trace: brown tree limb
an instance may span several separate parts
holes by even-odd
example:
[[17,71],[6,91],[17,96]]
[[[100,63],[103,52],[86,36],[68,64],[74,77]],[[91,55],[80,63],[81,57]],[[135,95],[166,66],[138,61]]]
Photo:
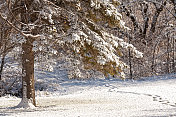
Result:
[[163,10],[165,6],[167,3],[165,0],[164,3],[161,5],[159,6],[161,7],[157,7],[156,3],[152,3],[155,5],[156,10],[152,19],[152,21],[151,25],[150,32],[153,33],[155,32],[157,20],[160,14]]
[[135,32],[138,28],[140,31],[141,33],[142,31],[142,30],[137,21],[135,16],[123,5],[122,8],[126,15],[127,16],[130,18],[133,23],[134,29]]
[[148,22],[149,24],[149,18],[147,14],[148,8],[149,7],[147,3],[142,3],[141,7],[142,6],[143,6],[143,10],[142,10],[144,22],[144,26],[142,34],[145,39],[147,31],[147,30],[149,26]]

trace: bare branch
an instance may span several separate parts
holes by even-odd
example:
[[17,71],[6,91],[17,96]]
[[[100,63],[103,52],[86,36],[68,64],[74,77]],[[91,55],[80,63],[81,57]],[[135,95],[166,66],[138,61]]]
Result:
[[132,14],[123,4],[122,8],[127,16],[130,18],[133,23],[134,26],[134,30],[137,30],[137,27],[140,31],[141,33],[142,31],[142,30],[137,21],[134,15],[135,14]]
[[163,9],[166,5],[167,2],[165,1],[159,8],[155,5],[157,4],[155,2],[154,4],[156,8],[155,15],[153,17],[150,31],[153,33],[155,32],[156,25],[158,17],[163,10]]

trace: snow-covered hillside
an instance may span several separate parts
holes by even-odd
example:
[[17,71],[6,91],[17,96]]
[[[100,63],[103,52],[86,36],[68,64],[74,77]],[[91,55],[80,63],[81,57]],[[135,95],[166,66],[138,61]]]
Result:
[[128,81],[123,81],[115,79],[107,79],[81,80],[83,81],[77,80],[57,79],[57,77],[50,78],[51,82],[55,83],[58,88],[54,89],[50,88],[46,91],[37,91],[37,107],[33,109],[28,109],[14,108],[20,102],[19,98],[8,96],[0,98],[0,116],[3,117],[172,117],[176,116],[176,74],[171,74],[166,76],[161,76],[146,78],[136,81],[126,80]]

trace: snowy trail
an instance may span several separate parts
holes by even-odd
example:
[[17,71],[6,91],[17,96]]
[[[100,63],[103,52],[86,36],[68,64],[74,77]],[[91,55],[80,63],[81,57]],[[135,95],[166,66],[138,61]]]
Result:
[[82,85],[77,82],[75,83],[79,84],[75,86],[70,84],[68,90],[77,90],[73,93],[68,93],[67,95],[63,95],[50,97],[37,97],[37,103],[38,107],[34,109],[24,109],[10,108],[17,105],[20,101],[20,99],[11,97],[7,98],[0,98],[0,116],[3,117],[176,117],[176,78],[172,79],[153,81],[126,82],[118,81],[94,81],[95,85],[87,85],[90,84],[90,80],[86,85],[85,80]]

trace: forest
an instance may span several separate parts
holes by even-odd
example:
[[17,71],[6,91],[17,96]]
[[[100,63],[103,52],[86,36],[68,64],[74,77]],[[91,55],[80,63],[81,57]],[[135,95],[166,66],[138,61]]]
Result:
[[[53,74],[57,73],[62,79],[66,79],[69,81],[92,81],[92,79],[105,79],[130,80],[134,81],[152,77],[162,76],[168,74],[176,74],[176,0],[1,0],[0,3],[0,98],[8,95],[17,97],[22,99],[18,106],[21,107],[32,104],[33,106],[37,106],[35,97],[36,97],[38,91],[47,91],[49,88],[53,90],[58,90],[59,88],[58,84],[52,82],[52,78],[47,74]],[[45,82],[39,79],[42,77],[45,78]],[[53,83],[50,88],[49,83]]]

